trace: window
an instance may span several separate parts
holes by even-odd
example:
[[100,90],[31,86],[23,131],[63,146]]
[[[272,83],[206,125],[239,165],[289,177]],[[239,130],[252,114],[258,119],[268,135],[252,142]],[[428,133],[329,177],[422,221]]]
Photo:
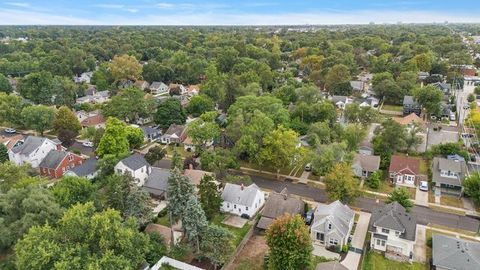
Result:
[[228,202],[227,204],[227,208],[230,208],[230,204]]
[[68,158],[69,161],[72,161],[74,159],[73,155],[69,155]]
[[328,225],[328,229],[331,230],[332,228],[332,224],[330,222]]
[[376,239],[376,245],[380,245],[380,239]]
[[329,241],[329,244],[334,245],[338,245],[338,240],[336,239],[331,238]]
[[389,233],[389,229],[382,228],[382,233],[390,234]]
[[247,206],[246,209],[247,212],[249,210]]
[[395,235],[398,237],[400,234],[400,232],[399,231],[395,231]]
[[386,242],[385,240],[381,240],[381,246],[385,246]]
[[235,203],[234,205],[234,209],[236,209],[237,208]]

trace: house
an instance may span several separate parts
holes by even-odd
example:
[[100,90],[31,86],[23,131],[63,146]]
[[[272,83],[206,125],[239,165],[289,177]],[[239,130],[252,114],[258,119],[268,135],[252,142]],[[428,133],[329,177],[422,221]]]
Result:
[[160,129],[155,127],[146,126],[142,126],[141,128],[144,134],[144,137],[145,141],[152,142],[156,141],[161,137],[162,133]]
[[28,136],[24,141],[25,142],[18,141],[14,147],[8,151],[9,159],[13,164],[19,165],[27,163],[31,165],[33,168],[37,168],[42,161],[48,154],[51,150],[63,150],[63,147],[58,143],[51,140],[47,138],[32,136]]
[[359,154],[366,155],[373,155],[374,152],[373,145],[370,141],[366,140],[365,140],[360,143],[360,144],[357,151],[358,151]]
[[191,96],[194,96],[199,94],[200,90],[200,89],[199,85],[189,85],[187,88],[187,94]]
[[193,142],[191,137],[187,136],[183,142],[184,150],[188,152],[194,152],[195,150],[195,144]]
[[414,187],[416,184],[418,175],[419,177],[420,159],[406,156],[392,155],[389,170],[389,176],[393,183],[400,185],[404,185]]
[[7,148],[7,150],[11,150],[14,147],[23,143],[25,138],[25,136],[21,134],[16,134],[12,136],[8,136],[2,135],[0,138],[0,143],[5,145]]
[[93,72],[85,72],[81,74],[79,75],[81,76],[75,76],[74,78],[74,82],[77,83],[85,83],[90,84],[92,76],[93,76]]
[[183,175],[187,177],[194,186],[196,186],[200,185],[200,182],[203,177],[207,175],[210,176],[214,177],[214,175],[213,173],[201,170],[193,169],[193,167],[194,166],[190,165],[191,166],[190,168],[185,170],[183,174]]
[[371,242],[371,249],[383,252],[385,252],[385,258],[401,261],[412,261],[413,257],[413,250],[416,239],[416,219],[411,214],[407,213],[404,207],[397,202],[393,202],[373,211],[371,217],[369,228],[371,235],[370,244]]
[[106,124],[106,120],[105,118],[100,111],[101,110],[95,110],[97,111],[90,112],[87,117],[80,121],[82,128],[94,127],[95,129],[104,128],[105,128]]
[[151,167],[151,171],[146,180],[142,188],[146,191],[153,197],[163,199],[167,190],[168,186],[168,179],[171,175],[169,170],[155,167]]
[[355,213],[346,205],[345,205],[338,200],[329,204],[318,203],[317,207],[314,214],[314,220],[311,227],[311,237],[313,244],[325,246],[342,246],[347,244],[349,236],[353,226]]
[[417,115],[416,114],[412,112],[412,113],[406,116],[402,117],[397,117],[393,118],[393,120],[402,125],[407,126],[411,126],[414,124],[416,124],[421,127],[425,127],[426,125],[425,121]]
[[172,83],[168,86],[170,95],[184,95],[188,93],[188,90],[184,85],[180,84],[176,84]]
[[368,177],[374,172],[378,170],[379,170],[380,162],[380,156],[369,155],[361,154],[356,154],[353,161],[352,166],[352,167],[354,174],[358,177]]
[[420,116],[421,112],[421,107],[419,104],[419,103],[414,100],[413,96],[404,96],[403,105],[403,114],[404,116],[414,113],[419,116]]
[[135,180],[136,184],[139,186],[143,186],[152,169],[148,163],[142,155],[136,153],[123,159],[116,164],[114,168],[115,172],[122,174],[128,174],[132,176]]
[[239,185],[228,183],[225,186],[221,196],[223,200],[221,208],[221,211],[229,213],[240,216],[244,216],[250,218],[254,217],[255,215],[265,203],[264,193],[260,189],[256,184],[252,184],[247,187],[243,185]]
[[315,270],[348,270],[348,268],[343,265],[338,261],[336,260],[332,260],[334,261],[330,261],[319,263],[317,264]]
[[96,91],[91,95],[86,95],[82,97],[77,98],[76,101],[77,104],[89,103],[92,104],[101,104],[105,102],[110,100],[110,98],[109,91],[107,90],[103,91],[97,92]]
[[[162,236],[165,245],[168,247],[171,245],[172,241],[172,232],[170,227],[165,226],[158,224],[153,223],[149,223],[146,227],[145,229],[145,233],[149,234],[156,233]],[[173,235],[174,241],[173,239],[174,245],[175,245],[179,244],[182,238],[183,233],[180,231],[174,229]]]
[[379,100],[376,98],[372,96],[370,96],[362,100],[361,101],[359,105],[361,107],[365,107],[378,108],[379,104]]
[[443,94],[445,95],[449,95],[450,93],[450,85],[446,83],[438,82],[434,82],[436,83],[429,84],[437,88],[442,91]]
[[156,264],[149,269],[150,270],[158,270],[167,269],[161,266],[166,266],[170,267],[168,269],[172,269],[177,270],[175,269],[182,270],[203,270],[203,269],[183,262],[170,258],[166,256],[163,256]]
[[448,194],[452,195],[461,196],[463,192],[463,180],[467,174],[467,167],[466,163],[464,159],[451,159],[440,157],[435,157],[432,162],[432,182],[434,185],[436,190],[443,194]]
[[147,81],[139,80],[135,82],[134,85],[142,90],[148,89],[150,85],[149,84]]
[[461,270],[480,269],[480,243],[440,234],[433,234],[432,239],[432,264],[436,270]]
[[69,176],[84,177],[88,179],[92,179],[96,177],[99,173],[99,169],[97,168],[98,160],[95,158],[90,158],[88,159],[83,161],[83,163],[72,168],[71,168],[64,173],[65,176]]
[[350,86],[352,87],[353,91],[362,92],[366,90],[365,87],[365,85],[363,81],[350,81]]
[[187,135],[186,132],[186,127],[183,125],[172,124],[167,130],[161,137],[160,140],[162,144],[181,143],[185,140]]
[[418,79],[423,81],[424,80],[431,75],[427,72],[426,72],[421,71],[417,73]]
[[351,104],[353,101],[352,99],[346,96],[335,96],[335,95],[331,97],[331,101],[335,104],[336,107],[340,109],[344,109],[347,104]]
[[58,178],[62,177],[64,173],[70,169],[82,164],[83,160],[80,156],[70,152],[57,150],[51,150],[41,162],[39,165],[40,173],[42,175],[51,178]]
[[269,196],[265,204],[265,206],[262,212],[262,216],[258,222],[256,227],[260,229],[266,230],[274,220],[278,217],[283,215],[287,213],[293,216],[298,214],[303,216],[305,208],[305,203],[301,199],[291,196],[285,187],[280,193],[272,192]]
[[169,89],[167,85],[162,82],[159,82],[153,81],[149,88],[151,92],[152,95],[164,95],[169,93]]

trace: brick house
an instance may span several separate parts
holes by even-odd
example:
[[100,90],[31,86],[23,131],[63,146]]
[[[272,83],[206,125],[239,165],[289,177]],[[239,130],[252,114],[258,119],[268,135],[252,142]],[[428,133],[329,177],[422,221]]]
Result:
[[42,161],[39,165],[40,173],[42,175],[51,178],[58,178],[62,177],[64,173],[70,169],[80,165],[83,163],[83,159],[80,156],[70,152],[55,150],[51,150],[47,155]]

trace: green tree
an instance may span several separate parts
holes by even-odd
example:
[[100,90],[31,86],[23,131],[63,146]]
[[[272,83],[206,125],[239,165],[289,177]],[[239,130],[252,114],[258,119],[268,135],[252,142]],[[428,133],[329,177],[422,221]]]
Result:
[[399,187],[401,188],[395,188],[389,195],[387,201],[387,203],[397,202],[405,208],[408,213],[413,206],[413,202],[410,199],[410,194],[407,188],[403,187]]
[[0,163],[4,163],[9,160],[8,152],[8,148],[3,144],[0,144]]
[[217,179],[223,179],[226,177],[228,169],[238,169],[239,165],[238,161],[235,155],[228,149],[217,148],[212,151],[206,150],[208,151],[203,151],[200,155],[202,169],[206,171],[214,172]]
[[198,95],[193,97],[192,97],[187,107],[186,106],[186,111],[190,114],[195,117],[197,117],[204,113],[209,111],[213,111],[215,108],[214,103],[211,98],[205,95]]
[[109,209],[102,212],[96,212],[93,203],[77,204],[66,211],[56,227],[48,225],[33,228],[15,245],[16,259],[16,265],[18,269],[30,269],[34,270],[49,269],[133,269],[145,261],[145,256],[149,248],[149,239],[147,235],[138,232],[137,225],[134,220],[130,219],[123,223],[119,212]]
[[223,265],[227,262],[234,250],[234,246],[231,240],[235,237],[230,231],[222,227],[215,225],[208,225],[202,235],[202,239],[200,244],[202,253],[205,256],[214,264],[214,269],[217,269],[218,265]]
[[382,172],[380,171],[374,171],[366,180],[366,182],[369,187],[374,189],[378,189],[380,186],[382,179]]
[[48,190],[34,186],[30,186],[24,188],[12,189],[5,193],[0,193],[0,249],[8,248],[24,235],[30,228],[48,223],[55,224],[57,219],[61,217],[62,210]]
[[472,93],[470,93],[467,97],[467,101],[471,103],[472,102],[476,100],[476,96]]
[[11,189],[16,188],[22,188],[31,185],[40,185],[45,182],[43,178],[34,176],[36,173],[29,164],[20,165],[16,165],[10,162],[0,162],[0,179],[3,181],[0,181],[0,193],[5,193]]
[[417,134],[421,131],[421,130],[420,126],[416,123],[414,123],[409,129],[407,132],[407,135],[405,139],[405,144],[408,152],[409,151],[412,149],[416,149],[416,147],[422,143],[423,139],[422,137]]
[[164,158],[166,154],[166,150],[164,150],[161,146],[157,145],[149,149],[149,150],[146,155],[145,153],[145,158],[150,165],[153,165],[158,161]]
[[131,126],[127,126],[125,130],[126,132],[127,141],[128,141],[130,149],[137,149],[144,144],[144,134],[141,128],[139,128]]
[[115,56],[109,65],[111,75],[113,79],[117,82],[124,80],[131,80],[135,81],[139,78],[142,72],[142,67],[134,56],[124,55],[119,56]]
[[311,260],[312,246],[308,229],[300,215],[290,216],[288,213],[274,220],[267,230],[266,235],[266,239],[270,250],[268,262],[268,269],[274,270],[279,269],[291,270],[306,269],[309,265]]
[[325,79],[325,85],[329,91],[333,91],[334,88],[343,83],[349,82],[351,78],[350,72],[347,66],[346,66],[342,64],[335,64],[327,73]]
[[220,133],[220,129],[217,123],[213,121],[205,121],[202,119],[198,119],[193,122],[189,124],[188,131],[187,130],[188,135],[192,140],[194,144],[202,148],[203,148],[210,142],[219,138]]
[[369,107],[360,107],[358,104],[354,103],[353,104],[349,104],[345,107],[344,114],[344,115],[346,119],[349,123],[360,123],[364,125],[368,125],[374,122],[378,119],[378,111],[368,106]]
[[143,66],[142,74],[144,79],[149,82],[158,81],[162,82],[167,83],[171,82],[174,76],[174,72],[171,67],[162,63],[155,61],[149,61],[148,64]]
[[428,85],[424,87],[415,88],[413,91],[413,95],[415,99],[420,104],[427,110],[430,115],[439,115],[441,108],[440,104],[443,98],[443,94],[441,90],[432,85]]
[[203,233],[208,225],[207,219],[203,210],[195,195],[190,194],[186,202],[185,207],[183,211],[181,219],[183,228],[186,236],[189,241],[194,243],[194,245],[198,253],[200,250],[200,238]]
[[353,202],[355,198],[359,196],[359,192],[358,181],[354,176],[351,168],[349,164],[345,163],[337,163],[332,169],[325,177],[326,191],[330,200],[334,201],[339,200],[343,203],[347,204]]
[[54,185],[52,189],[52,193],[59,204],[63,207],[68,208],[78,203],[85,203],[89,201],[93,200],[96,189],[95,185],[89,180],[85,178],[79,177],[64,176],[63,178]]
[[21,79],[18,84],[18,89],[20,94],[24,97],[32,101],[37,104],[42,104],[49,105],[53,104],[52,92],[53,84],[53,76],[50,72],[46,71],[31,73]]
[[178,100],[173,98],[170,98],[158,105],[157,111],[154,117],[155,123],[157,123],[160,127],[164,129],[168,128],[172,124],[178,124],[180,125],[185,123],[187,117],[184,109]]
[[374,150],[376,154],[381,156],[382,160],[381,167],[386,167],[389,163],[390,156],[395,152],[399,150],[404,148],[406,144],[407,133],[405,127],[400,124],[392,119],[389,119],[384,121],[380,127],[375,130],[375,135],[372,141]]
[[480,204],[480,175],[478,172],[474,172],[464,180],[463,184],[465,192],[466,195],[472,198],[472,199],[477,205]]
[[16,95],[12,94],[7,94],[0,91],[0,123],[9,124],[15,124],[19,125],[22,124],[23,119],[19,116],[21,113],[23,105],[22,104],[22,98]]
[[30,106],[26,107],[22,110],[21,115],[24,124],[26,128],[32,129],[40,133],[41,136],[43,136],[44,131],[48,130],[52,127],[55,117],[55,109],[42,105],[36,105],[34,106]]
[[359,124],[348,124],[345,128],[343,133],[343,137],[345,140],[347,144],[347,149],[348,151],[352,151],[356,150],[358,146],[363,140],[367,134],[367,132],[363,126]]
[[104,106],[102,111],[105,116],[110,116],[114,117],[130,122],[135,122],[140,116],[144,116],[148,115],[146,104],[145,94],[142,90],[135,87],[129,87],[131,88],[124,89],[117,95],[112,97],[110,102],[109,102]]
[[168,185],[166,197],[167,205],[167,210],[171,215],[172,219],[176,221],[182,218],[188,202],[190,195],[194,195],[194,188],[192,184],[188,178],[180,174],[180,171],[177,169],[173,169],[169,178],[168,179]]
[[13,90],[7,77],[0,73],[0,92],[11,93]]
[[282,101],[274,97],[270,96],[247,96],[239,97],[236,101],[228,110],[228,114],[231,119],[235,119],[240,113],[247,121],[250,119],[250,115],[256,111],[262,112],[268,117],[273,120],[276,125],[289,123],[289,115],[288,110],[284,108]]
[[220,208],[223,201],[218,190],[217,184],[214,182],[214,178],[209,175],[205,175],[201,180],[199,185],[199,189],[198,193],[201,206],[205,213],[207,219],[211,220],[218,212]]
[[343,143],[333,143],[319,146],[315,149],[313,157],[311,162],[312,166],[312,170],[315,175],[324,175],[328,173],[338,162],[344,161],[345,157],[347,153],[347,147],[346,143],[342,142]]
[[274,130],[263,139],[263,147],[260,153],[259,159],[261,164],[267,164],[272,167],[276,169],[277,173],[277,177],[280,172],[281,168],[287,168],[291,167],[294,160],[300,154],[300,150],[297,146],[297,142],[298,134],[292,130],[286,128],[280,125],[278,128]]
[[112,155],[117,156],[122,155],[128,153],[129,149],[129,142],[127,138],[127,132],[125,128],[125,124],[119,120],[111,117],[107,119],[105,132],[102,137],[98,146],[96,153],[101,157],[108,155]]
[[67,145],[71,145],[74,141],[78,134],[81,129],[81,125],[75,114],[66,106],[63,106],[58,109],[55,116],[55,120],[53,122],[53,130],[57,133],[59,140]]
[[172,171],[174,169],[183,170],[184,168],[184,166],[183,161],[181,156],[178,152],[176,148],[174,148],[174,152],[172,156],[171,163],[171,167]]

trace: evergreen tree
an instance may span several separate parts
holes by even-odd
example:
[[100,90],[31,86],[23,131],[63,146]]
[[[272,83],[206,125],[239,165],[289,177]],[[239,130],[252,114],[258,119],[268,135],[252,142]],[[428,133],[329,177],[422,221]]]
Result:
[[234,237],[230,231],[222,227],[215,225],[209,225],[205,230],[202,236],[201,245],[201,250],[204,255],[214,264],[215,269],[217,269],[217,266],[226,263],[232,253],[233,253],[234,247],[231,241]]
[[191,194],[189,196],[182,214],[182,225],[186,236],[188,240],[194,243],[197,252],[199,252],[200,246],[200,237],[203,233],[208,224],[205,214],[202,208],[195,195]]
[[200,181],[198,194],[199,196],[201,205],[208,219],[211,220],[218,212],[220,208],[222,203],[222,199],[218,190],[218,188],[214,181],[213,177],[209,175],[205,175]]
[[8,148],[2,143],[0,145],[0,163],[3,163],[9,160],[8,152]]

